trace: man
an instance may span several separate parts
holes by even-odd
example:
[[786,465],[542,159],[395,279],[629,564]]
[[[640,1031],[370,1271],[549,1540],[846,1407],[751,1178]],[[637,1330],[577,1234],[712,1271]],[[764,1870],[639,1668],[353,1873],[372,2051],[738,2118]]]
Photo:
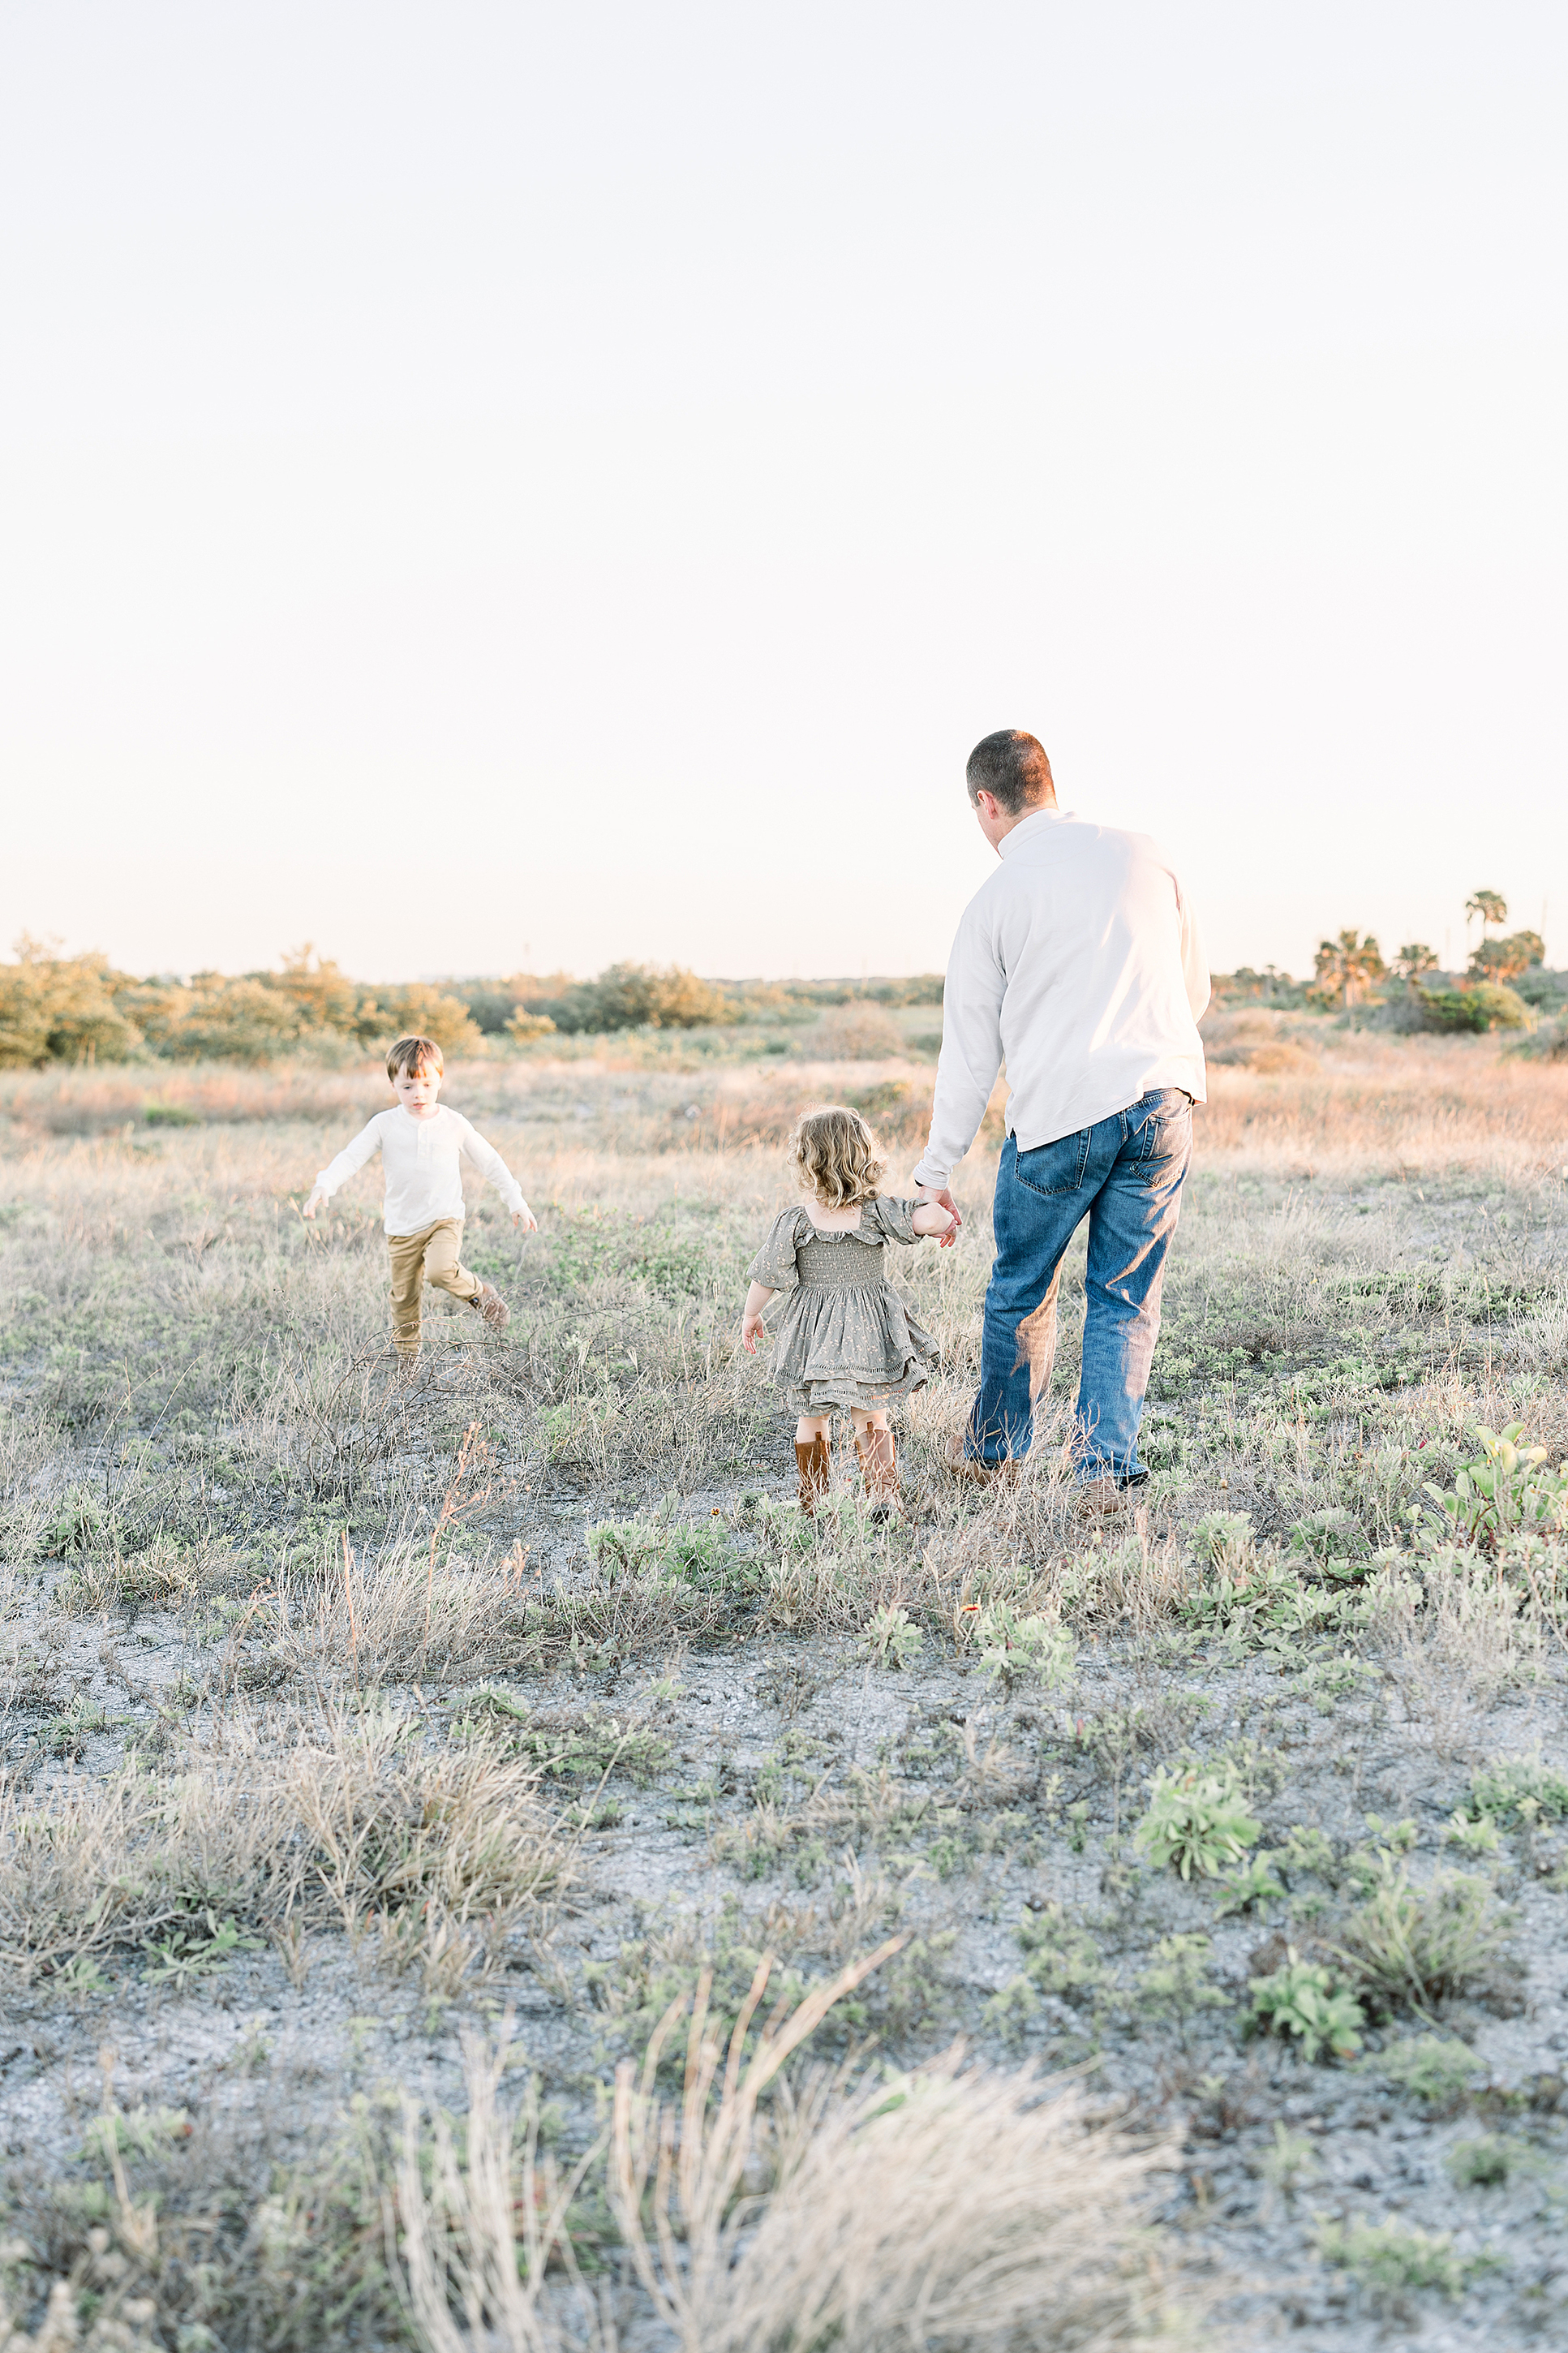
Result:
[[1205,1100],[1205,1060],[1196,1024],[1210,997],[1209,977],[1195,923],[1167,857],[1150,838],[1099,826],[1058,810],[1049,762],[1039,742],[1021,730],[1002,730],[978,744],[966,766],[970,804],[1002,865],[972,901],[960,923],[946,974],[943,1034],[930,1141],[914,1176],[921,1195],[954,1211],[950,1172],[973,1142],[1004,1057],[1010,1090],[994,1206],[995,1255],[984,1304],[981,1383],[956,1470],[976,1480],[1004,1475],[1031,1445],[1034,1402],[1049,1380],[1061,1261],[1073,1232],[1088,1215],[1088,1304],[1072,1448],[1085,1510],[1111,1512],[1146,1475],[1136,1442],[1158,1325],[1163,1272],[1191,1151],[1193,1102]]

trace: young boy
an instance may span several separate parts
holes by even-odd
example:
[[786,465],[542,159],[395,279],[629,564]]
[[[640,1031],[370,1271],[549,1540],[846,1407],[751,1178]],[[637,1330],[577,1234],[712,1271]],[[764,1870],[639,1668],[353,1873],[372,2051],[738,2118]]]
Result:
[[405,1360],[415,1358],[420,1341],[420,1286],[425,1281],[477,1308],[489,1327],[499,1334],[510,1321],[510,1312],[495,1289],[461,1265],[459,1255],[465,1211],[458,1163],[462,1154],[496,1187],[512,1212],[514,1225],[532,1232],[537,1225],[515,1178],[499,1155],[461,1115],[438,1104],[444,1061],[439,1045],[427,1038],[402,1037],[390,1048],[386,1066],[399,1105],[373,1118],[360,1134],[319,1174],[302,1213],[308,1219],[380,1147],[385,1180],[384,1221],[391,1259],[394,1342]]

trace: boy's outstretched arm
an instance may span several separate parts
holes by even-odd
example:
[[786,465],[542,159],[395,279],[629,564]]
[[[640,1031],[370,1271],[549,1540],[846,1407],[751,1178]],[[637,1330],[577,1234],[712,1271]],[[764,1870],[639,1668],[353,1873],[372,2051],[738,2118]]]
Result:
[[461,1145],[463,1154],[496,1188],[511,1212],[514,1225],[531,1232],[537,1230],[537,1221],[523,1196],[518,1181],[495,1148],[464,1119]]
[[380,1135],[374,1120],[318,1174],[301,1214],[313,1220],[318,1208],[374,1155],[380,1144]]

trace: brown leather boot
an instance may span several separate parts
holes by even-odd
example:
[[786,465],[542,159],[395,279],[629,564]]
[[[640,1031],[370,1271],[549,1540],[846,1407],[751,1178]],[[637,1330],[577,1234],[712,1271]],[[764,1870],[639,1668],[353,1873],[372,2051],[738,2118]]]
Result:
[[860,1461],[865,1492],[873,1501],[875,1517],[885,1518],[900,1509],[900,1493],[897,1475],[895,1440],[891,1430],[873,1428],[854,1433]]
[[807,1441],[795,1441],[798,1480],[798,1498],[800,1508],[806,1515],[813,1516],[817,1504],[827,1493],[830,1474],[830,1452],[828,1440],[821,1436]]

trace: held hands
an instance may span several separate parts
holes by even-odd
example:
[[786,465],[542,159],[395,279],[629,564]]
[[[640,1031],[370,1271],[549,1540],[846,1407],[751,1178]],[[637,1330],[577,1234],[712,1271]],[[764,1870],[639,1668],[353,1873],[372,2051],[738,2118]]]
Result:
[[944,1250],[952,1246],[963,1221],[949,1187],[936,1187],[921,1185],[917,1187],[917,1196],[921,1203],[944,1210],[952,1221],[940,1234],[939,1246]]

